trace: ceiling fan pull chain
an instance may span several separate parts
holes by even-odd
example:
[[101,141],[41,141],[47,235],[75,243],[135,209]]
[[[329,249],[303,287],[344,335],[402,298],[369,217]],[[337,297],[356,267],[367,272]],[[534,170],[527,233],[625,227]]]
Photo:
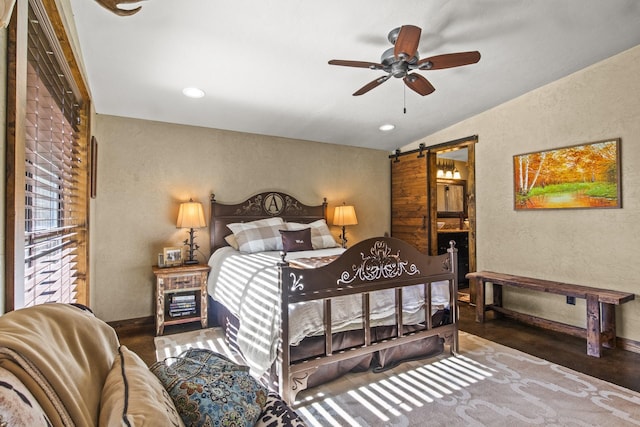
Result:
[[406,85],[403,85],[403,111],[405,115],[407,110],[406,107]]

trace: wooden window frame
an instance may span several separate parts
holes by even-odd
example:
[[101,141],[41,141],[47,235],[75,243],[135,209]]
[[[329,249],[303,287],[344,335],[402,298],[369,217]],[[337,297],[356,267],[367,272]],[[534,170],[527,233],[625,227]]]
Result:
[[6,173],[7,183],[6,187],[5,254],[5,311],[10,311],[22,307],[25,270],[25,172],[27,85],[28,10],[30,2],[49,18],[51,36],[58,49],[59,61],[64,61],[67,77],[75,83],[80,101],[77,114],[79,121],[77,128],[79,146],[75,148],[78,161],[77,192],[82,199],[79,207],[85,211],[79,215],[84,220],[77,229],[75,240],[77,257],[75,261],[76,283],[76,302],[89,306],[89,175],[90,171],[89,140],[89,123],[90,97],[65,29],[61,15],[54,0],[17,0],[7,34],[7,80]]

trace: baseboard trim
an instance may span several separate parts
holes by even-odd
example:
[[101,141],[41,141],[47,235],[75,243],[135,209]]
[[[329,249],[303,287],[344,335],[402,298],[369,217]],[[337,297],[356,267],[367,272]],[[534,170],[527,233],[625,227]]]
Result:
[[115,329],[118,335],[129,335],[136,334],[155,333],[155,322],[153,316],[145,317],[130,319],[107,322],[109,325]]
[[[503,315],[516,321],[543,329],[566,334],[582,338],[586,338],[586,332],[584,329],[538,318],[534,316],[526,315],[499,307],[492,307],[493,310],[498,311]],[[640,342],[620,337],[616,337],[616,347],[628,351],[640,354]]]
[[617,347],[618,347],[625,350],[636,353],[640,353],[640,342],[624,338],[617,337],[616,342]]

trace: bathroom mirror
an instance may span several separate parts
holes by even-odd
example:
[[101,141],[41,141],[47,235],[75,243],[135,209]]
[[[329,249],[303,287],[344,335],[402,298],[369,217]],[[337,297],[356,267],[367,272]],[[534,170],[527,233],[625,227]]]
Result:
[[437,206],[438,216],[446,217],[451,216],[458,216],[462,215],[466,216],[466,181],[462,180],[454,180],[438,179],[437,184]]

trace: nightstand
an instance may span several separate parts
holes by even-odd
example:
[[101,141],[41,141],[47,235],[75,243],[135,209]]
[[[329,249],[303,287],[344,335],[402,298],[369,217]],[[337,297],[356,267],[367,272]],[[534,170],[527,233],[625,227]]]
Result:
[[156,335],[162,335],[165,326],[200,321],[203,328],[207,327],[207,279],[210,269],[208,265],[201,264],[161,268],[153,265],[153,272],[156,277],[156,290],[155,294],[156,304],[156,314],[155,318],[156,328]]

